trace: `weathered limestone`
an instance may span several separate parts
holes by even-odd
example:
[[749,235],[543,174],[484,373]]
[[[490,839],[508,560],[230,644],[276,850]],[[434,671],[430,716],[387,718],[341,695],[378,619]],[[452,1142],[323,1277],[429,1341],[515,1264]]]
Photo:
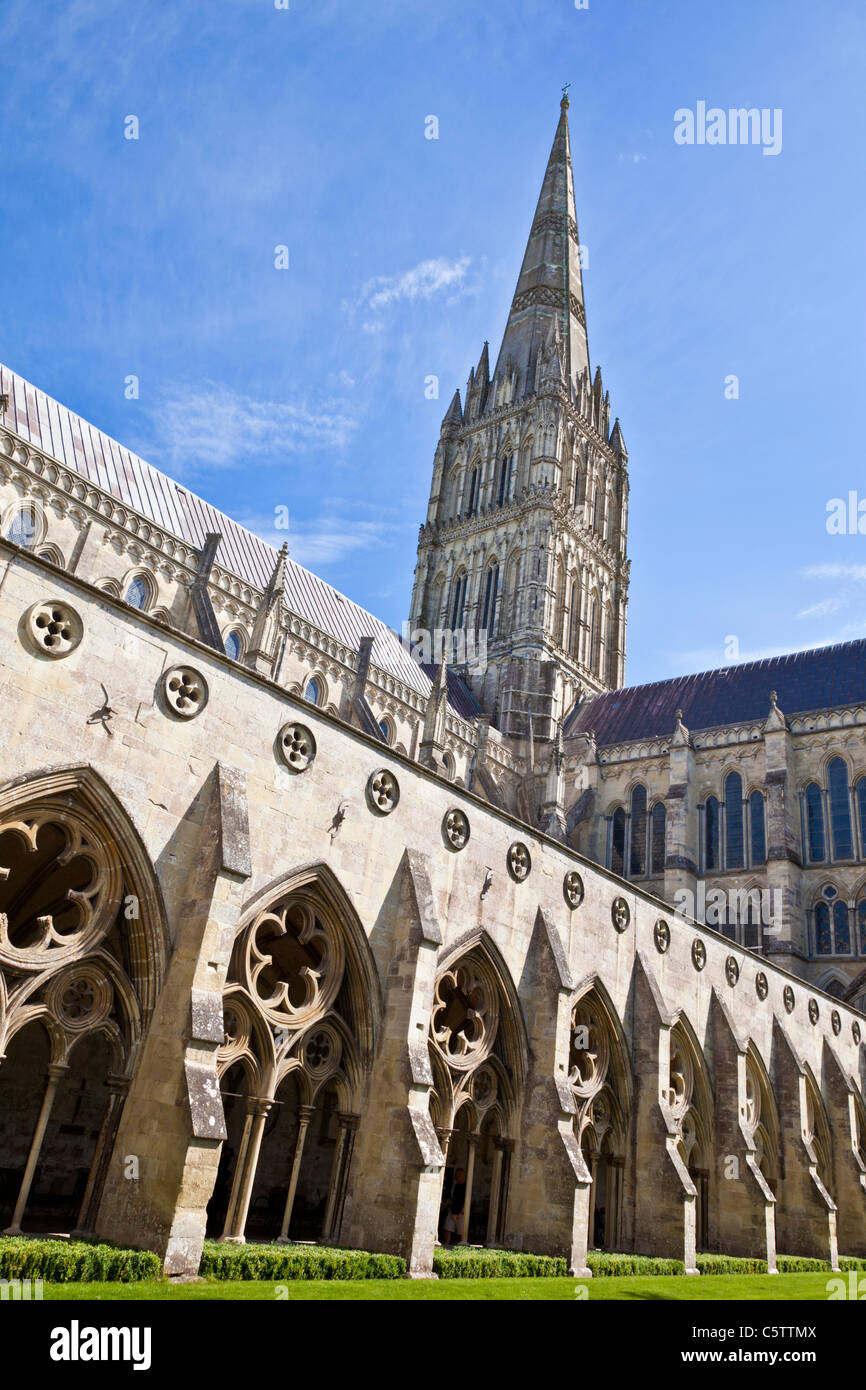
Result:
[[838,1248],[836,1221],[837,1207],[822,1179],[819,1167],[824,1167],[816,1150],[815,1130],[821,1118],[816,1113],[805,1066],[792,1045],[786,1030],[779,1021],[774,1020],[771,1074],[779,1108],[784,1179],[780,1186],[776,1213],[777,1241],[780,1253],[813,1256],[830,1260],[832,1268],[838,1268]]
[[117,1241],[145,1245],[162,1253],[166,1274],[196,1274],[204,1236],[204,1210],[213,1188],[224,1127],[216,1064],[216,1052],[223,1040],[222,991],[250,868],[250,850],[244,777],[234,769],[218,763],[180,823],[168,856],[182,856],[182,872],[166,874],[164,885],[169,913],[176,929],[170,966],[138,1063],[117,1135],[96,1225],[97,1233]]
[[341,1235],[351,1246],[379,1249],[404,1256],[412,1276],[430,1274],[439,1210],[442,1165],[444,1160],[429,1112],[429,1094],[433,1081],[427,1047],[438,948],[442,942],[425,855],[413,850],[406,850],[372,934],[384,984],[384,1028],[356,1143],[354,1177]]
[[520,1140],[516,1148],[509,1229],[518,1247],[546,1255],[568,1251],[569,1272],[582,1277],[592,1277],[586,1265],[591,1177],[573,1130],[576,1102],[568,1083],[571,1014],[575,986],[558,932],[539,907],[520,984],[529,1041],[529,1059]]

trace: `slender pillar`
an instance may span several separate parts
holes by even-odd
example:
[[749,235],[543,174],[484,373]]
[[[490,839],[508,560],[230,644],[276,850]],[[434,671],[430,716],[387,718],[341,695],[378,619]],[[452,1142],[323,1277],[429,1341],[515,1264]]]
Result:
[[245,1243],[244,1234],[265,1122],[273,1104],[273,1100],[250,1097],[247,1103],[247,1114],[244,1132],[224,1234],[221,1240],[232,1243]]
[[499,1199],[503,1157],[502,1140],[498,1136],[494,1141],[494,1147],[493,1163],[491,1179],[490,1203],[486,1239],[486,1245],[490,1246],[496,1243],[496,1237],[498,1222]]
[[288,1243],[288,1235],[308,1127],[312,1116],[315,1112],[315,1107],[308,1105],[300,1105],[299,1110],[299,1125],[291,1171],[289,1185],[281,1229],[278,1239],[278,1243]]
[[329,1194],[322,1236],[326,1240],[331,1238],[336,1222],[336,1218],[341,1206],[348,1159],[354,1143],[354,1133],[357,1126],[358,1117],[341,1111],[338,1116],[340,1131],[337,1149],[332,1168]]
[[467,1243],[468,1237],[474,1173],[475,1157],[478,1140],[478,1134],[469,1134],[468,1139],[468,1155],[464,1209],[461,1236],[461,1243]]
[[109,1099],[99,1134],[78,1217],[76,1228],[72,1233],[73,1239],[92,1236],[94,1223],[102,1193],[107,1168],[111,1157],[124,1103],[130,1087],[130,1078],[110,1075],[106,1082],[109,1093]]
[[50,1063],[48,1069],[48,1078],[39,1115],[31,1143],[18,1197],[10,1226],[3,1233],[13,1235],[21,1234],[21,1224],[27,1205],[33,1180],[46,1130],[60,1082],[69,1070],[68,1064]]
[[360,1119],[359,1115],[351,1114],[346,1117],[346,1140],[343,1153],[342,1172],[339,1186],[331,1237],[333,1239],[339,1239],[342,1225],[343,1212],[347,1191],[356,1135]]
[[504,1240],[504,1235],[510,1184],[511,1169],[515,1145],[515,1141],[511,1139],[501,1140],[502,1146],[503,1159],[501,1176],[499,1209],[496,1242],[501,1245]]

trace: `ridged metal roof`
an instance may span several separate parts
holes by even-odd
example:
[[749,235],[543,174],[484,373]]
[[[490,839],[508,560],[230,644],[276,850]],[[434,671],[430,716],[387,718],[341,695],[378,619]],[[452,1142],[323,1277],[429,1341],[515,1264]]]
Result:
[[[189,544],[200,550],[209,531],[222,534],[216,561],[261,591],[267,584],[278,559],[275,548],[7,368],[0,363],[0,392],[10,398],[4,424],[34,446]],[[373,636],[372,664],[427,698],[432,682],[390,627],[290,558],[286,568],[285,601],[291,612],[357,652],[361,636]],[[449,703],[458,715],[471,719],[478,708],[460,680],[449,673]]]
[[598,745],[607,745],[674,733],[677,710],[682,710],[685,727],[692,731],[767,718],[772,690],[777,692],[778,706],[786,716],[856,703],[866,699],[866,639],[854,641],[606,693],[582,704],[565,723],[567,735],[593,731]]

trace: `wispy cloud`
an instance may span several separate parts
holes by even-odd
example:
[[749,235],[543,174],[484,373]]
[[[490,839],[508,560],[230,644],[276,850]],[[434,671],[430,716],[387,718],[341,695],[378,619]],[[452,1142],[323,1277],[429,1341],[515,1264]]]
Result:
[[806,567],[802,573],[808,578],[838,580],[850,580],[858,582],[866,582],[866,564],[835,564],[823,564]]
[[290,557],[306,568],[314,570],[340,562],[352,553],[369,550],[386,543],[391,534],[401,528],[385,521],[360,521],[342,515],[324,515],[297,522],[290,516],[288,529],[277,529],[274,516],[259,515],[240,518],[241,524],[275,546],[288,542]]
[[[464,257],[454,260],[438,257],[422,261],[412,268],[395,276],[377,276],[367,281],[352,309],[374,314],[380,313],[400,301],[412,302],[431,299],[445,291],[449,292],[449,301],[457,300],[467,287],[467,273],[471,259]],[[381,331],[381,324],[374,320],[363,323],[363,329],[368,332]]]
[[172,386],[164,393],[150,415],[157,440],[150,452],[155,460],[171,466],[175,471],[198,465],[222,468],[245,466],[252,458],[258,463],[280,463],[285,456],[319,446],[337,449],[348,443],[358,424],[350,402],[334,397],[310,406],[307,401],[279,402],[258,400],[212,382],[198,387]]
[[838,611],[843,605],[843,597],[835,596],[811,605],[799,611],[795,616],[799,619],[807,619],[826,616]]

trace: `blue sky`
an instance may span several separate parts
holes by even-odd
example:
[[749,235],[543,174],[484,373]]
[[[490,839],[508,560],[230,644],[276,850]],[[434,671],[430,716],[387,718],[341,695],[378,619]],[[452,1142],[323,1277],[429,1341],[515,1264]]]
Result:
[[[254,528],[272,537],[275,508],[289,507],[291,553],[396,627],[407,614],[416,544],[441,417],[487,338],[496,357],[557,118],[561,84],[572,82],[570,118],[592,365],[600,364],[629,449],[631,590],[627,675],[629,684],[726,664],[726,638],[737,638],[740,660],[865,635],[866,537],[826,533],[827,500],[866,488],[861,439],[866,311],[863,268],[866,11],[860,2],[614,0],[511,0],[484,5],[438,0],[296,0],[284,11],[269,1],[6,0],[0,14],[3,193],[0,358],[27,378]],[[773,158],[754,146],[678,146],[673,139],[675,110],[708,106],[782,108],[783,151]],[[274,269],[274,246],[289,246],[289,270]],[[140,399],[125,400],[124,379],[139,376]],[[140,139],[124,139],[126,116],[138,116]],[[725,399],[725,377],[739,376],[739,400]],[[425,140],[425,117],[438,116],[439,140]],[[425,398],[425,377],[439,377],[440,399]]]

